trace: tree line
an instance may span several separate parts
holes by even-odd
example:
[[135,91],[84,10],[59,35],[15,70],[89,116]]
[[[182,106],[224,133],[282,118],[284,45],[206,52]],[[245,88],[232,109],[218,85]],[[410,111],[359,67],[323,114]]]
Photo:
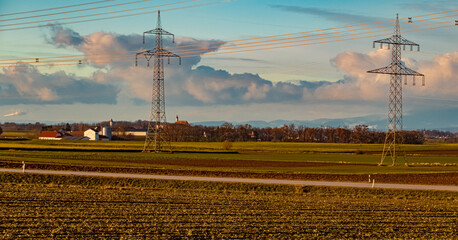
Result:
[[[206,126],[195,126],[189,125],[171,124],[164,128],[165,133],[169,137],[171,141],[184,142],[208,142],[237,141],[244,142],[248,141],[279,142],[305,142],[328,143],[354,143],[358,144],[369,143],[384,143],[386,132],[371,130],[368,126],[362,125],[355,126],[354,128],[330,127],[310,128],[310,127],[290,125],[284,125],[280,127],[270,128],[272,127],[260,128],[254,127],[248,124],[235,126],[229,123],[222,124],[224,125],[214,127]],[[424,135],[419,131],[403,131],[398,134],[403,138],[403,142],[407,144],[422,144],[425,140]]]
[[[305,142],[328,143],[354,143],[358,144],[369,143],[384,143],[386,134],[385,132],[372,129],[365,125],[358,125],[352,128],[344,127],[321,127],[315,128],[303,126],[287,125],[271,128],[272,127],[261,128],[252,126],[247,124],[243,125],[233,125],[229,123],[225,123],[220,126],[209,126],[182,124],[167,124],[164,130],[171,141],[184,142],[217,142],[230,141],[234,142],[239,141],[243,142],[247,141],[280,142]],[[0,126],[7,130],[20,130],[24,131],[31,130],[48,130],[83,131],[95,126],[109,126],[109,121],[105,121],[94,124],[78,123],[63,123],[52,125],[46,125],[38,122],[33,124],[32,123],[22,124],[7,122]],[[404,143],[409,144],[423,144],[427,138],[456,138],[458,134],[450,132],[435,130],[419,130],[417,131],[403,131],[398,133],[402,138]],[[138,120],[133,122],[125,121],[115,121],[113,127],[113,132],[119,133],[116,139],[122,139],[127,140],[135,138],[125,133],[131,130],[146,130],[149,121]]]

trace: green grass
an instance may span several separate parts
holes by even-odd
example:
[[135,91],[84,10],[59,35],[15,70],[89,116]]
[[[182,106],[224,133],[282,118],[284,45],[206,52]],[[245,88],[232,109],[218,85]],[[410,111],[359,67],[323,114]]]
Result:
[[40,133],[39,131],[4,131],[0,136],[2,138],[24,138],[29,139],[38,138],[38,137]]
[[[458,172],[458,144],[403,145],[403,149],[408,153],[406,161],[415,167],[405,167],[403,158],[398,159],[399,167],[378,167],[382,145],[358,144],[289,143],[239,142],[233,143],[233,149],[239,154],[227,153],[213,153],[222,151],[222,143],[172,143],[175,150],[192,152],[159,153],[142,153],[143,142],[123,141],[102,142],[82,141],[45,141],[33,140],[31,141],[0,141],[0,162],[20,162],[74,166],[93,166],[148,169],[167,169],[208,171],[278,173],[361,174],[390,173],[423,173]],[[339,165],[313,166],[307,166],[301,167],[293,163],[308,163],[306,162],[329,163],[339,163]],[[269,167],[269,162],[282,162],[286,164]],[[428,166],[424,164],[437,164],[442,166]],[[245,164],[241,161],[254,163],[256,164]],[[137,152],[123,152],[124,150],[135,151]],[[385,163],[390,164],[390,158]],[[447,164],[456,166],[443,166]]]
[[[332,154],[265,154],[257,153],[227,154],[201,154],[185,153],[163,154],[140,153],[84,152],[22,151],[0,151],[3,160],[19,162],[53,164],[89,166],[124,167],[147,168],[185,169],[192,170],[223,171],[238,171],[298,173],[338,173],[342,174],[387,173],[405,173],[409,172],[413,173],[428,172],[453,172],[458,170],[458,166],[440,167],[408,167],[401,165],[396,168],[375,166],[380,160],[379,155]],[[245,167],[231,166],[229,162],[225,167],[211,166],[205,162],[220,161],[232,162],[234,160],[252,161],[285,162],[317,162],[336,163],[343,162],[347,164],[331,166],[309,167],[291,167],[285,166],[274,168],[260,166],[254,167],[249,166]],[[416,156],[407,158],[410,163],[456,163],[456,158],[452,156]],[[367,166],[349,165],[347,163],[358,164],[373,164],[373,166]],[[194,164],[195,161],[202,162],[202,166]]]
[[456,193],[450,192],[333,188],[320,187],[217,183],[105,178],[70,176],[58,176],[23,174],[0,174],[0,227],[3,239],[46,238],[75,238],[79,239],[96,238],[141,239],[235,239],[309,239],[313,238],[344,239],[350,238],[383,239],[452,239],[457,236],[458,204]]
[[[357,151],[368,152],[380,152],[383,148],[383,144],[352,144],[320,143],[293,143],[271,142],[234,142],[231,150],[242,152],[251,152],[304,153],[324,152],[325,153],[353,153]],[[110,142],[100,141],[96,142],[90,141],[55,141],[30,140],[26,141],[15,141],[11,142],[5,141],[0,142],[0,147],[5,148],[22,148],[69,149],[120,149],[135,150],[142,151],[144,142],[140,141],[108,141]],[[223,144],[220,142],[172,142],[172,149],[184,151],[223,151]],[[458,144],[443,144],[406,145],[402,145],[403,150],[408,151],[437,151],[458,150]]]

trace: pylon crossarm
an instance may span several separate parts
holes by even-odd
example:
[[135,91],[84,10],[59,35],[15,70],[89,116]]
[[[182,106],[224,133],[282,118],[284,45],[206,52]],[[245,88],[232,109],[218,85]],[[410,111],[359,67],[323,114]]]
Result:
[[419,44],[413,42],[404,38],[405,37],[399,36],[395,36],[397,37],[392,37],[375,41],[374,40],[374,44],[377,43],[384,44],[399,45],[414,46],[419,47]]
[[400,39],[400,43],[397,44],[402,45],[407,45],[419,47],[420,45],[416,43],[406,39],[404,37],[400,36],[399,35]]
[[163,35],[168,35],[173,36],[175,35],[165,30],[156,28],[157,29],[150,30],[143,33],[144,35],[147,34],[154,34],[154,35],[158,34]]
[[174,58],[172,57],[180,58],[180,56],[164,49],[149,49],[151,50],[146,50],[142,52],[136,54],[139,55],[151,56],[160,57],[165,57]]
[[396,74],[394,75],[399,75],[418,76],[424,76],[424,75],[413,70],[409,68],[408,68],[402,64],[391,63],[389,66],[373,70],[367,71],[367,73],[387,74],[391,75]]

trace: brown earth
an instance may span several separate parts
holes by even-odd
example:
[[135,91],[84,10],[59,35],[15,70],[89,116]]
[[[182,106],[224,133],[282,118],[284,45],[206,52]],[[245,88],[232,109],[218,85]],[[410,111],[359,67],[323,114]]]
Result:
[[[278,179],[299,180],[329,181],[346,182],[368,182],[368,174],[354,174],[350,175],[330,174],[319,174],[277,173],[264,173],[242,172],[209,171],[199,170],[184,170],[162,169],[127,168],[111,167],[78,166],[64,165],[37,164],[27,164],[27,169],[57,170],[80,171],[112,172],[119,173],[155,174],[160,175],[175,175],[196,176],[219,177],[248,178]],[[458,173],[431,173],[429,174],[376,174],[371,176],[372,179],[376,179],[377,182],[382,183],[415,184],[436,185],[449,185],[458,186]],[[20,168],[23,166],[19,163],[7,162],[0,162],[0,167],[5,168]]]
[[[233,167],[244,168],[267,167],[277,168],[302,167],[316,167],[337,166],[344,165],[341,163],[309,162],[268,161],[256,160],[237,160],[233,159],[227,160],[203,159],[164,159],[142,160],[126,160],[120,159],[118,160],[110,160],[110,162],[123,162],[147,164],[152,164],[174,166],[201,167]],[[372,166],[376,166],[376,164],[344,164],[347,165]]]

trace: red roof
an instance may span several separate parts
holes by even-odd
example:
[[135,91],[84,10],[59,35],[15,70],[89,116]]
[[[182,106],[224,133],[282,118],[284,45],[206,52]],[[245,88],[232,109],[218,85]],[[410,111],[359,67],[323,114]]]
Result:
[[180,124],[187,125],[190,124],[186,121],[176,121],[175,124]]
[[61,137],[61,134],[56,131],[43,131],[41,132],[39,137],[54,138]]
[[85,137],[84,136],[84,131],[72,131],[71,134],[73,136]]

